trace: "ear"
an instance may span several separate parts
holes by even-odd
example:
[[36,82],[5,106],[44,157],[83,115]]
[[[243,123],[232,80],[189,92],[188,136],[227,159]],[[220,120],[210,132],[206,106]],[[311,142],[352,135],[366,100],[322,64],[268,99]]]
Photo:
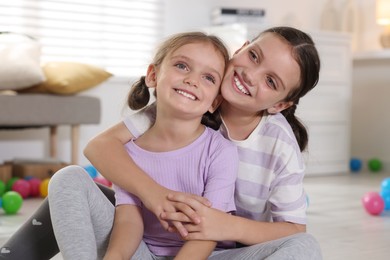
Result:
[[221,103],[222,103],[223,99],[222,95],[220,94],[218,94],[216,98],[214,100],[211,106],[208,111],[211,113],[214,113],[218,108]]
[[250,42],[248,41],[246,41],[239,49],[234,52],[234,55],[238,53],[245,47],[248,45],[249,45]]
[[155,65],[151,64],[148,66],[147,73],[145,78],[145,82],[146,84],[149,88],[153,88],[156,87],[157,83],[157,73]]
[[271,107],[267,109],[267,112],[270,114],[275,114],[284,110],[288,108],[293,105],[293,101],[285,102],[282,101],[275,104]]

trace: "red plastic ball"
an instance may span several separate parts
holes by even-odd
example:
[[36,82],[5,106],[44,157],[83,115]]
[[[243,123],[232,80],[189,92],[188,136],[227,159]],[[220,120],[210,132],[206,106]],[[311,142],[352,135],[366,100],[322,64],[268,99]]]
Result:
[[30,188],[30,196],[33,197],[39,197],[40,195],[40,185],[42,181],[40,179],[36,178],[33,178],[27,181],[30,183],[31,190]]
[[108,180],[101,176],[99,176],[92,179],[97,183],[103,184],[104,185],[108,187],[111,187],[112,185],[112,183]]
[[363,196],[362,201],[363,205],[367,212],[372,215],[377,215],[381,214],[384,209],[385,205],[383,198],[382,198],[378,192],[368,192]]
[[27,180],[21,179],[19,179],[14,182],[12,186],[12,191],[18,192],[22,197],[24,199],[29,197],[30,195],[31,189],[30,184]]

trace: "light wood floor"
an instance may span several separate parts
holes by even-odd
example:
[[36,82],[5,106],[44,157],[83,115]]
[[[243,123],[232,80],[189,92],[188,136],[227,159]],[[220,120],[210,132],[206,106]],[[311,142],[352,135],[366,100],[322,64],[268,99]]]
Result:
[[[385,211],[381,216],[372,216],[367,213],[362,206],[361,202],[361,198],[367,191],[380,191],[380,185],[382,180],[390,175],[386,173],[361,173],[354,174],[348,173],[335,176],[308,176],[305,180],[305,188],[309,197],[308,220],[307,228],[309,233],[313,234],[321,244],[324,260],[363,260],[370,259],[381,260],[390,259],[390,211]],[[27,199],[18,214],[13,216],[6,216],[0,209],[0,245],[2,245],[11,234],[29,217],[31,213],[40,203],[40,199]],[[60,255],[52,259],[58,260],[62,259]]]

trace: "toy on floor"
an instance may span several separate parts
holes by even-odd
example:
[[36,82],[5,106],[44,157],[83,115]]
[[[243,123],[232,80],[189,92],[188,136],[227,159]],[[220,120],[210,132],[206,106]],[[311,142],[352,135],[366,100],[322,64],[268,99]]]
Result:
[[50,178],[47,178],[43,180],[42,181],[40,184],[39,188],[40,192],[40,196],[43,198],[47,197],[48,193],[48,187],[50,180]]
[[377,159],[378,158],[373,158],[368,161],[368,168],[373,172],[379,172],[382,168],[382,164],[381,160]]
[[350,163],[350,170],[353,172],[359,172],[362,168],[362,160],[361,160],[357,158],[351,158]]
[[12,187],[14,183],[15,182],[21,178],[18,177],[13,177],[9,179],[6,183],[6,191],[11,191],[12,189]]
[[381,190],[380,194],[384,201],[385,205],[385,210],[390,210],[390,176],[389,178],[385,178],[381,183]]
[[4,182],[0,180],[0,197],[4,194],[6,190],[6,186]]
[[31,192],[31,188],[30,184],[27,180],[23,179],[17,179],[13,184],[11,190],[14,191],[18,192],[22,197],[24,199],[28,198],[29,197]]
[[21,195],[17,192],[13,191],[7,191],[2,197],[2,206],[6,214],[16,214],[19,210],[21,207],[23,203],[23,199]]
[[40,185],[42,181],[40,179],[36,178],[30,178],[28,181],[30,185],[30,197],[39,197],[40,195]]
[[363,196],[362,201],[363,205],[367,212],[372,215],[377,215],[381,214],[384,209],[385,205],[383,198],[382,198],[378,192],[368,192]]
[[98,176],[92,179],[97,183],[99,183],[104,185],[108,187],[111,187],[112,185],[112,183],[108,180],[102,176]]
[[98,176],[98,172],[96,168],[92,165],[88,165],[83,167],[91,177],[92,178],[94,179],[95,178]]

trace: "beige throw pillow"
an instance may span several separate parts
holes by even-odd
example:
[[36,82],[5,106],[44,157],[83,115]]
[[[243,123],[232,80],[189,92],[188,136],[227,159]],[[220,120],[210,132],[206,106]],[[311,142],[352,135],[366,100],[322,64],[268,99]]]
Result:
[[96,86],[103,82],[112,76],[112,74],[99,67],[87,64],[74,62],[48,62],[42,66],[46,79],[47,80],[33,87],[21,90],[18,92],[25,93],[47,93],[69,95],[78,93]]

